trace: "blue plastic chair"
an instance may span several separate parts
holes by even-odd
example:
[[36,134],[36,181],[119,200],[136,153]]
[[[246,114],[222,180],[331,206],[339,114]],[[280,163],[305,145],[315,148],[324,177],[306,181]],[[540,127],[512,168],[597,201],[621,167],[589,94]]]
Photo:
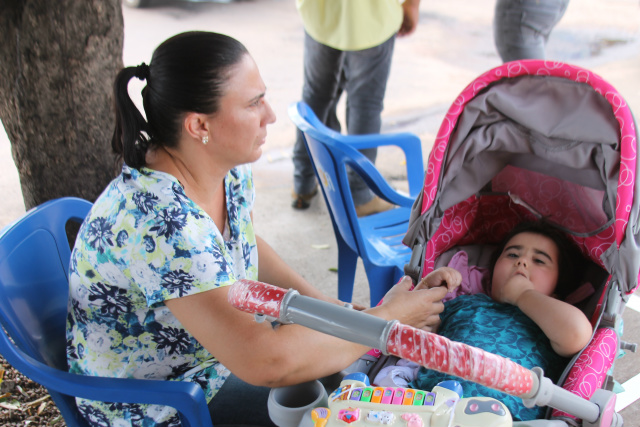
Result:
[[34,381],[46,387],[69,427],[89,427],[78,411],[74,396],[100,401],[156,404],[174,407],[178,410],[183,426],[198,427],[213,427],[203,390],[196,383],[95,377],[67,373],[65,328],[66,324],[68,289],[68,269],[71,251],[69,246],[65,227],[69,221],[82,222],[92,206],[90,202],[75,198],[62,198],[47,202],[29,211],[20,219],[4,228],[0,233],[0,323],[5,329],[0,328],[0,354],[16,369]]
[[[363,135],[343,135],[330,129],[320,122],[309,106],[302,102],[289,106],[288,115],[302,133],[317,177],[323,192],[333,225],[338,247],[338,299],[351,302],[358,256],[362,259],[369,283],[371,304],[375,305],[384,295],[404,274],[404,265],[410,261],[411,250],[401,242],[406,233],[412,206],[423,185],[424,171],[420,138],[410,133]],[[357,150],[376,147],[395,144],[405,153],[410,197],[401,194],[390,186],[371,162]],[[356,214],[355,207],[348,184],[347,165],[359,174],[376,195],[400,207],[391,210],[360,218]]]

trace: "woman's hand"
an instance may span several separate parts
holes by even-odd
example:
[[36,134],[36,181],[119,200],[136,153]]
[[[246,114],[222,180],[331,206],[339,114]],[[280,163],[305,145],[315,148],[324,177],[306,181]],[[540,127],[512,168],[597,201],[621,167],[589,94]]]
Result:
[[439,314],[444,310],[444,305],[441,301],[447,292],[447,288],[441,286],[425,289],[417,289],[411,290],[412,285],[412,281],[407,275],[386,294],[380,307],[384,312],[379,316],[390,320],[394,319],[406,324],[421,329],[432,331],[436,329],[440,322]]

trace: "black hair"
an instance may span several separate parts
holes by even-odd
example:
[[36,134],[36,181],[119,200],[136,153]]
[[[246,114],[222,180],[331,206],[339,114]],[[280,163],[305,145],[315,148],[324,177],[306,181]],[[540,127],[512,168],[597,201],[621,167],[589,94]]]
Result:
[[[240,61],[249,52],[240,42],[228,36],[210,32],[193,31],[179,34],[168,39],[157,47],[148,66],[144,63],[136,67],[128,67],[121,70],[115,79],[114,90],[116,121],[112,142],[112,148],[116,155],[129,166],[138,169],[146,164],[145,157],[149,146],[175,147],[179,140],[184,114],[190,112],[209,114],[217,113],[220,99],[224,93],[224,86],[230,75],[230,69]],[[128,91],[128,83],[134,76],[147,82],[142,91],[143,104],[146,120],[130,98]]]
[[559,299],[564,300],[577,286],[581,279],[581,268],[584,263],[584,258],[576,244],[572,241],[560,230],[545,220],[520,222],[502,240],[493,254],[491,266],[491,277],[493,277],[493,270],[498,259],[504,250],[510,239],[521,233],[532,233],[544,236],[552,240],[558,249],[558,280],[555,292]]

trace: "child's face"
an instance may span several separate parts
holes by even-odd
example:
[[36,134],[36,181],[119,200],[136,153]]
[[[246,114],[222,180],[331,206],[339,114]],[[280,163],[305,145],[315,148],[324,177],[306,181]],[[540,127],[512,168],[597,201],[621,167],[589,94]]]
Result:
[[513,236],[507,243],[495,264],[492,282],[492,297],[496,298],[506,284],[516,276],[522,276],[532,283],[535,290],[548,296],[552,295],[557,283],[559,272],[559,250],[555,243],[548,237],[536,233],[524,232]]

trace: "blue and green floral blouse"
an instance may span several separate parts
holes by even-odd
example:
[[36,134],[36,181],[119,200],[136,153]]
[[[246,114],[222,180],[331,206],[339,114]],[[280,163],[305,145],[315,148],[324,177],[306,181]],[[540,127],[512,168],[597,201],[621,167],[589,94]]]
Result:
[[[97,200],[79,232],[71,258],[69,308],[67,327],[67,353],[70,372],[96,376],[171,380],[196,382],[202,387],[208,401],[218,391],[229,374],[228,370],[223,366],[185,330],[164,304],[166,300],[195,294],[231,284],[241,278],[257,279],[258,259],[256,240],[250,216],[254,200],[254,191],[250,166],[241,166],[231,170],[225,180],[228,220],[226,240],[211,218],[184,194],[182,185],[172,175],[144,168],[137,170],[125,165],[120,176],[111,183]],[[147,405],[107,403],[78,399],[79,409],[93,426],[177,426],[181,423],[174,408]]]

